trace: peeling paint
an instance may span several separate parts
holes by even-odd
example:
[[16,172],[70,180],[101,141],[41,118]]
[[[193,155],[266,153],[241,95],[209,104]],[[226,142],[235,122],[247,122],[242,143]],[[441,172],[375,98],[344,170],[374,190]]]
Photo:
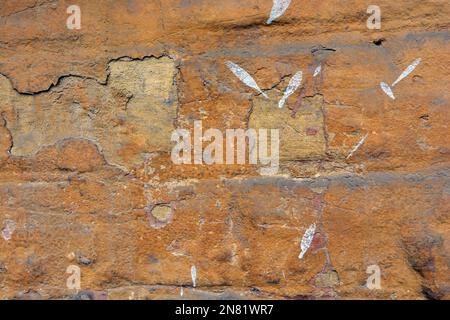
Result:
[[412,64],[408,66],[396,80],[392,83],[391,87],[389,85],[384,82],[381,82],[380,85],[381,88],[387,96],[388,95],[391,99],[395,100],[395,97],[393,92],[391,88],[392,87],[392,88],[397,85],[400,81],[407,77],[420,63],[421,62],[421,58],[417,58],[419,59],[414,60]]
[[321,73],[322,67],[320,64],[318,67],[317,66],[314,72],[313,77],[316,77],[317,76]]
[[196,286],[196,281],[197,271],[195,266],[192,266],[191,269],[191,276],[194,289]]
[[314,223],[306,230],[303,236],[301,243],[301,252],[299,256],[299,259],[302,259],[308,250],[311,244],[314,237],[315,232],[316,228],[316,224]]
[[353,155],[364,143],[368,137],[369,134],[367,134],[358,142],[359,143],[355,145],[349,154],[346,159],[348,159],[353,156]]
[[385,93],[387,95],[392,99],[395,100],[395,97],[390,87],[386,83],[382,82],[380,82],[380,86],[381,88]]
[[291,2],[291,0],[273,0],[273,5],[269,19],[267,20],[267,24],[270,24],[275,20],[282,16],[288,8]]
[[302,73],[303,72],[299,71],[292,77],[286,89],[282,98],[279,102],[278,106],[280,107],[278,108],[283,108],[283,107],[287,100],[289,96],[290,96],[298,89],[301,84],[302,80]]
[[245,70],[238,65],[230,61],[225,62],[225,63],[229,69],[233,72],[234,75],[240,79],[243,83],[259,92],[261,94],[266,98],[268,99],[268,96],[261,90],[256,82],[250,74]]
[[397,79],[395,82],[393,82],[391,86],[393,87],[397,84],[402,80],[408,76],[420,63],[421,62],[421,58],[417,58],[411,65],[410,64],[407,68]]

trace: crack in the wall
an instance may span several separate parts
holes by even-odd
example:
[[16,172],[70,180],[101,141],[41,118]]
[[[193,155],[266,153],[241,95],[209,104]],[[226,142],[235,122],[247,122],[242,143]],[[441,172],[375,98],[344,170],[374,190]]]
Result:
[[9,135],[9,145],[7,151],[8,155],[11,155],[11,151],[14,146],[14,143],[11,131],[9,130],[7,122],[7,119],[5,115],[5,112],[1,112],[0,115],[3,123],[1,124],[6,131],[7,129],[7,131]]
[[45,6],[49,4],[53,4],[59,2],[55,0],[49,0],[47,1],[35,1],[35,3],[30,6],[26,6],[26,7],[18,11],[12,12],[6,15],[2,16],[0,14],[0,18],[4,18],[3,19],[11,17],[11,16],[20,14],[32,9],[36,9],[34,8]]
[[158,60],[164,58],[175,60],[168,54],[164,53],[160,55],[145,55],[141,57],[133,57],[126,55],[114,58],[109,59],[106,64],[106,75],[104,80],[99,79],[95,77],[88,76],[71,73],[61,75],[57,77],[57,79],[46,88],[41,90],[31,92],[25,91],[20,91],[14,84],[14,83],[9,75],[0,72],[0,75],[8,79],[12,87],[15,92],[22,95],[33,96],[49,92],[54,89],[60,86],[64,79],[77,78],[83,80],[93,80],[99,84],[104,86],[108,85],[110,74],[109,68],[111,63],[119,61],[144,61],[147,59],[151,59],[153,58]]

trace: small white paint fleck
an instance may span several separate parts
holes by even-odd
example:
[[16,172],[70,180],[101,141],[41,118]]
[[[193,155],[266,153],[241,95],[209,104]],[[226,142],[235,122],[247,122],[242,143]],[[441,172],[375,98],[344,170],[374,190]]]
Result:
[[11,240],[12,236],[16,228],[16,223],[12,220],[7,219],[7,220],[4,221],[4,227],[2,230],[2,237],[7,241]]
[[410,64],[407,68],[397,79],[391,86],[393,87],[397,84],[402,80],[408,76],[420,63],[421,62],[421,58],[417,58],[411,65]]
[[259,92],[261,94],[266,98],[268,99],[268,97],[259,87],[256,82],[250,74],[238,65],[230,61],[226,61],[228,62],[225,62],[226,66],[233,72],[235,76],[239,78],[243,83]]
[[303,236],[301,243],[301,252],[299,256],[299,259],[302,259],[306,253],[310,246],[314,237],[316,228],[316,224],[314,223],[306,230]]
[[273,5],[269,19],[267,20],[267,24],[270,24],[275,20],[282,16],[288,8],[291,2],[291,0],[273,0]]
[[180,296],[183,297],[184,293],[183,288],[182,286],[180,289]]
[[320,65],[317,67],[316,68],[314,72],[313,77],[315,77],[319,75],[322,69],[322,66]]
[[191,268],[191,276],[194,289],[196,286],[196,279],[197,273],[196,268],[197,267],[193,266]]
[[386,83],[382,82],[380,84],[381,89],[383,90],[385,94],[389,96],[391,99],[395,100],[395,97],[390,87]]
[[368,137],[369,134],[366,134],[353,148],[349,154],[346,159],[348,159],[353,156],[354,153],[361,147]]
[[302,81],[302,73],[303,72],[299,71],[292,77],[286,89],[282,98],[279,102],[279,108],[283,108],[287,100],[299,87]]

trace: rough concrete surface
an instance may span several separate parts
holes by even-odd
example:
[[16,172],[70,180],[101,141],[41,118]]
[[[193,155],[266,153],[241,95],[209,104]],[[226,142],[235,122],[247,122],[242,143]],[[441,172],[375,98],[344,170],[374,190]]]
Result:
[[[267,25],[273,0],[158,0],[76,1],[81,10],[81,29],[69,29],[67,23],[71,1],[43,0],[2,0],[0,10],[0,299],[450,299],[450,94],[450,7],[447,0],[361,0],[293,1],[283,15]],[[261,174],[261,164],[175,164],[171,157],[173,131],[180,128],[192,133],[195,121],[201,121],[203,129],[279,129],[280,153],[279,171],[269,176]],[[241,66],[259,84],[260,92],[244,84],[226,65],[227,60]],[[380,81],[390,85],[418,57],[421,63],[392,89],[395,101],[381,90]],[[367,7],[372,4],[381,7],[381,29],[367,28]],[[297,71],[303,71],[302,83],[287,99],[283,109],[277,105]],[[379,288],[369,285],[373,266],[380,270]],[[79,269],[79,289],[70,285],[75,275],[72,268]],[[196,268],[196,288],[192,283],[191,266]],[[308,249],[300,260],[302,248]]]

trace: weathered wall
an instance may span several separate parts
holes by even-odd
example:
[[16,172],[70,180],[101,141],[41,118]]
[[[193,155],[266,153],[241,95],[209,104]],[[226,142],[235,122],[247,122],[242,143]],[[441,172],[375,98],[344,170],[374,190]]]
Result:
[[[182,285],[184,298],[409,298],[450,298],[450,170],[449,109],[450,7],[447,0],[408,1],[366,0],[293,1],[284,15],[270,26],[265,23],[272,7],[271,0],[155,0],[77,1],[82,13],[80,31],[66,28],[68,1],[36,0],[1,0],[0,5],[0,211],[0,298],[19,298],[179,298]],[[171,160],[171,132],[178,128],[192,129],[194,120],[202,120],[203,128],[280,128],[280,170],[276,176],[261,176],[256,165],[175,165]],[[228,59],[247,69],[270,99],[265,99],[239,81],[224,64]],[[382,93],[379,82],[391,83],[415,58],[422,58],[419,66],[395,88],[396,101]],[[276,107],[292,75],[303,70],[303,87],[289,98],[283,110]],[[366,23],[370,3],[382,7],[382,30],[368,30]],[[80,266],[82,294],[66,288],[67,266]],[[381,290],[366,288],[367,266],[378,265],[381,271]],[[299,258],[301,240],[308,226],[317,224],[312,244],[303,259]],[[197,289],[191,288],[191,269],[197,266]],[[367,134],[365,142],[348,158],[351,149]],[[322,65],[320,76],[312,77],[318,64]]]

